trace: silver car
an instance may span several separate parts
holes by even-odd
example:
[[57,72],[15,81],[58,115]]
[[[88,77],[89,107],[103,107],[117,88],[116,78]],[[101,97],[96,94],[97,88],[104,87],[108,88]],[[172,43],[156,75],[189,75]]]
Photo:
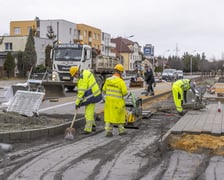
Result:
[[183,71],[181,70],[177,70],[178,75],[178,79],[183,79]]
[[178,74],[176,70],[177,69],[164,69],[162,75],[162,80],[169,81],[176,81],[178,78]]

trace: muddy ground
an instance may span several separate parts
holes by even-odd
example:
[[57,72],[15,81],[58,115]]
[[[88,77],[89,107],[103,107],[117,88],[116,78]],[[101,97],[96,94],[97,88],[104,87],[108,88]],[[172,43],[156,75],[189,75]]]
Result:
[[0,177],[7,179],[20,179],[24,180],[33,179],[44,179],[48,180],[52,179],[59,180],[87,179],[91,180],[96,179],[107,179],[148,180],[161,180],[165,179],[180,180],[195,180],[214,179],[218,180],[223,178],[222,174],[224,167],[224,160],[222,156],[216,156],[206,149],[201,149],[192,153],[187,151],[173,148],[168,144],[161,142],[162,138],[170,128],[172,128],[181,117],[173,110],[162,112],[154,112],[158,107],[174,105],[171,96],[144,106],[144,109],[148,109],[153,111],[152,117],[143,119],[136,124],[137,129],[131,129],[127,128],[128,135],[124,136],[118,136],[116,127],[113,129],[114,137],[110,138],[105,138],[103,130],[103,120],[97,121],[97,131],[89,135],[84,135],[79,133],[83,126],[77,127],[78,132],[76,133],[74,141],[65,141],[62,135],[56,137],[43,139],[31,142],[20,144],[15,144],[15,148],[13,152],[8,153],[1,161]]
[[71,120],[68,118],[59,118],[46,116],[42,115],[37,117],[31,117],[23,116],[19,114],[10,112],[1,112],[0,115],[0,128],[1,126],[0,132],[19,131],[25,130],[36,129],[51,127],[53,126],[62,124],[67,122]]

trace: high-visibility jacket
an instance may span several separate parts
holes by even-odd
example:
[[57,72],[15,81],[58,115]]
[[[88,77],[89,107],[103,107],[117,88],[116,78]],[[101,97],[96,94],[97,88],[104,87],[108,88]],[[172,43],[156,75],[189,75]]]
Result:
[[107,122],[116,124],[125,123],[125,116],[126,110],[125,105],[125,101],[123,97],[128,94],[126,85],[123,79],[122,79],[115,74],[111,77],[106,79],[105,83],[103,87],[103,91],[105,95],[104,117],[104,121]]
[[192,89],[193,92],[195,92],[193,85],[191,85],[191,81],[188,79],[182,79],[175,81],[172,86],[172,92],[175,105],[178,112],[182,112],[183,110],[182,106],[184,98],[187,98],[183,96],[186,96],[186,92],[184,95],[184,92],[189,91],[187,90]]
[[190,79],[182,79],[175,81],[173,84],[174,88],[175,86],[179,86],[183,91],[187,91],[188,90],[191,88],[190,83]]
[[97,83],[93,74],[88,70],[83,70],[81,73],[77,83],[77,88],[78,92],[76,101],[75,102],[76,105],[87,105],[91,103],[96,103],[101,101],[102,99],[102,95],[99,87]]

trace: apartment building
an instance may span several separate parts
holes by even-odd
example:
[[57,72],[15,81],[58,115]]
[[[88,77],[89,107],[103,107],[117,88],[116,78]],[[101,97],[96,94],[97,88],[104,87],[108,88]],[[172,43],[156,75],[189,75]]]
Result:
[[10,24],[10,36],[23,36],[28,35],[31,28],[32,28],[35,33],[36,38],[37,37],[44,38],[48,38],[47,34],[51,31],[52,31],[55,36],[56,37],[52,40],[57,40],[63,43],[73,43],[77,32],[76,24],[62,19],[48,20],[41,20],[38,18],[34,19],[36,20],[20,21],[11,21]]
[[[117,44],[111,41],[111,36],[109,33],[103,32],[98,28],[89,25],[83,24],[78,24],[68,21],[62,19],[44,20],[40,20],[37,16],[34,20],[14,21],[10,21],[10,36],[6,37],[3,43],[0,47],[0,54],[2,54],[1,59],[4,60],[4,52],[11,51],[12,53],[20,51],[24,51],[26,42],[26,41],[31,28],[34,34],[35,42],[35,46],[37,54],[37,65],[44,64],[45,58],[44,50],[48,44],[53,44],[54,41],[58,41],[62,43],[81,43],[89,45],[94,48],[99,49],[102,55],[117,57],[117,52],[112,50],[116,49]],[[125,52],[122,53],[118,53],[120,54],[126,59],[125,64],[126,69],[133,69],[134,63],[132,61],[132,57],[129,57],[129,54],[125,54]],[[49,37],[49,33],[54,36],[51,40]]]
[[[4,36],[4,37],[1,44],[0,45],[0,68],[3,72],[3,65],[6,58],[7,53],[10,51],[13,55],[15,59],[16,64],[17,62],[17,57],[19,52],[24,52],[28,37],[29,36]],[[35,65],[45,64],[45,49],[47,45],[52,45],[52,40],[45,38],[34,37],[35,46],[35,50],[37,55],[37,64]],[[15,70],[16,74],[17,72],[17,67]],[[0,39],[2,38],[1,36]]]
[[75,42],[80,42],[84,44],[90,45],[90,46],[99,50],[101,49],[101,32],[103,32],[99,29],[85,24],[77,24],[77,36],[75,40]]
[[111,34],[104,32],[102,32],[101,43],[101,54],[104,55],[114,57],[116,57],[116,53],[112,52],[111,50],[115,48],[116,48],[116,44],[111,42]]
[[136,70],[136,69],[138,65],[142,60],[141,51],[141,46],[136,42],[134,42],[128,39],[120,37],[116,38],[111,39],[112,42],[116,44],[116,48],[114,50],[118,55],[119,53],[120,59],[120,63],[124,65],[125,70],[130,71]]

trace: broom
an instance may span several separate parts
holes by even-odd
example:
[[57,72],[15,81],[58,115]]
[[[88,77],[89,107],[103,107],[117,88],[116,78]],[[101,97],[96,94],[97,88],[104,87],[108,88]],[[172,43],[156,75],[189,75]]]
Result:
[[73,140],[74,138],[75,129],[73,127],[74,124],[76,119],[77,114],[77,110],[75,110],[75,113],[71,124],[70,127],[65,130],[65,135],[64,139],[67,140]]

